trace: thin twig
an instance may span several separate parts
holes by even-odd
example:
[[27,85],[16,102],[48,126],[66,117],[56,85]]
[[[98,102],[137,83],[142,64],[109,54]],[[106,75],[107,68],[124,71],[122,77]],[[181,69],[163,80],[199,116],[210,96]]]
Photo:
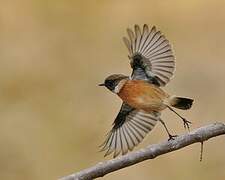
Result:
[[166,141],[162,142],[158,144],[154,144],[135,152],[132,152],[126,155],[110,160],[103,162],[101,162],[94,166],[89,168],[62,178],[59,180],[87,180],[92,179],[103,176],[114,171],[124,168],[149,159],[153,159],[158,156],[164,154],[180,149],[184,147],[198,142],[202,143],[210,138],[225,134],[225,125],[222,123],[215,123],[202,127],[201,127],[187,134],[181,135],[174,139],[176,140]]
[[201,144],[200,157],[200,163],[202,161],[203,157],[203,144],[204,142],[202,140]]

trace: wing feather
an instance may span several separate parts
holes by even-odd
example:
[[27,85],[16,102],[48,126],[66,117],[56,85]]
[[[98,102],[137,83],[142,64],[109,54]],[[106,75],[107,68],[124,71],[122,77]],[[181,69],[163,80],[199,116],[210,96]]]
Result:
[[142,37],[140,42],[140,46],[138,50],[139,51],[141,52],[142,48],[143,49],[147,39],[149,35],[149,29],[147,25],[146,24],[143,26],[143,30]]
[[123,40],[129,52],[129,56],[133,55],[132,54],[132,48],[129,40],[125,37],[123,37]]
[[131,44],[130,42],[131,46],[132,53],[136,52],[135,51],[135,36],[132,30],[128,28],[127,31]]
[[142,110],[138,110],[133,108],[126,104],[123,104],[118,115],[117,116],[114,122],[112,130],[108,133],[106,139],[102,145],[102,151],[106,151],[105,156],[109,155],[109,154],[113,153],[113,157],[117,157],[121,152],[123,156],[125,154],[129,151],[132,151],[134,147],[141,143],[144,138],[154,127],[159,119],[160,114],[152,113],[148,113]]
[[[129,56],[131,60],[131,66],[133,69],[132,75],[132,79],[137,79],[146,80],[151,83],[161,86],[165,86],[169,82],[172,77],[174,73],[175,67],[175,58],[173,53],[172,48],[169,42],[163,34],[159,30],[158,32],[155,26],[150,29],[145,23],[142,30],[138,25],[134,25],[134,32],[128,28],[127,31],[129,39],[124,37],[123,40],[129,52]],[[158,68],[163,67],[165,68]]]
[[136,36],[135,41],[135,51],[138,51],[140,46],[141,38],[142,40],[141,30],[139,26],[137,25],[135,25],[135,38]]
[[132,137],[131,133],[128,127],[127,128],[127,124],[124,124],[123,128],[124,126],[124,131],[126,138],[127,136],[128,143],[128,147],[131,152],[135,146],[135,142],[133,138]]
[[122,149],[122,155],[126,154],[127,153],[129,148],[129,144],[128,140],[127,135],[124,131],[124,127],[121,127],[121,132],[122,146],[123,144]]

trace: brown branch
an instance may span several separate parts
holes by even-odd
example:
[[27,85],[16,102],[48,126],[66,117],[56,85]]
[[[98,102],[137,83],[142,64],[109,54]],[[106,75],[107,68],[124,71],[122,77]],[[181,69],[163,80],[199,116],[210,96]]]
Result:
[[165,141],[158,144],[149,145],[149,146],[145,148],[135,152],[132,152],[126,155],[110,160],[103,162],[101,162],[92,167],[85,169],[81,171],[62,178],[59,180],[75,180],[92,179],[103,176],[114,171],[124,168],[149,159],[153,159],[158,156],[164,154],[180,149],[191,144],[199,142],[201,143],[213,137],[214,137],[225,134],[225,125],[222,123],[215,123],[202,127],[201,127],[187,134],[182,135],[178,137],[174,140],[169,141]]

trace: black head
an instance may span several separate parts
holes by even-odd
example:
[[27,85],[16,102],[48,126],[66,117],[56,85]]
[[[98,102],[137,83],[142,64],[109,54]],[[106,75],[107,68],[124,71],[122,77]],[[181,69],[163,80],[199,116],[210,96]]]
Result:
[[108,88],[109,90],[114,92],[115,89],[121,80],[125,79],[129,79],[127,78],[129,77],[121,74],[115,74],[111,75],[104,80],[106,81],[102,84],[99,84],[99,86],[104,86]]

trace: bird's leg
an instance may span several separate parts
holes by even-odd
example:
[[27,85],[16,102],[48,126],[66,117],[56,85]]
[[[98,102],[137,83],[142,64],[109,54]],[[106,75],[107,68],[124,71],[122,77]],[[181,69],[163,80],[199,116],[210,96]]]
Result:
[[168,141],[173,140],[174,140],[175,137],[177,137],[177,135],[171,135],[164,121],[160,118],[159,120],[162,124],[166,130],[166,131],[168,135],[169,136]]
[[192,123],[191,122],[187,120],[179,114],[172,108],[170,106],[166,106],[179,117],[183,120],[184,128],[186,129],[187,128],[189,132],[190,130],[190,126],[188,125]]

